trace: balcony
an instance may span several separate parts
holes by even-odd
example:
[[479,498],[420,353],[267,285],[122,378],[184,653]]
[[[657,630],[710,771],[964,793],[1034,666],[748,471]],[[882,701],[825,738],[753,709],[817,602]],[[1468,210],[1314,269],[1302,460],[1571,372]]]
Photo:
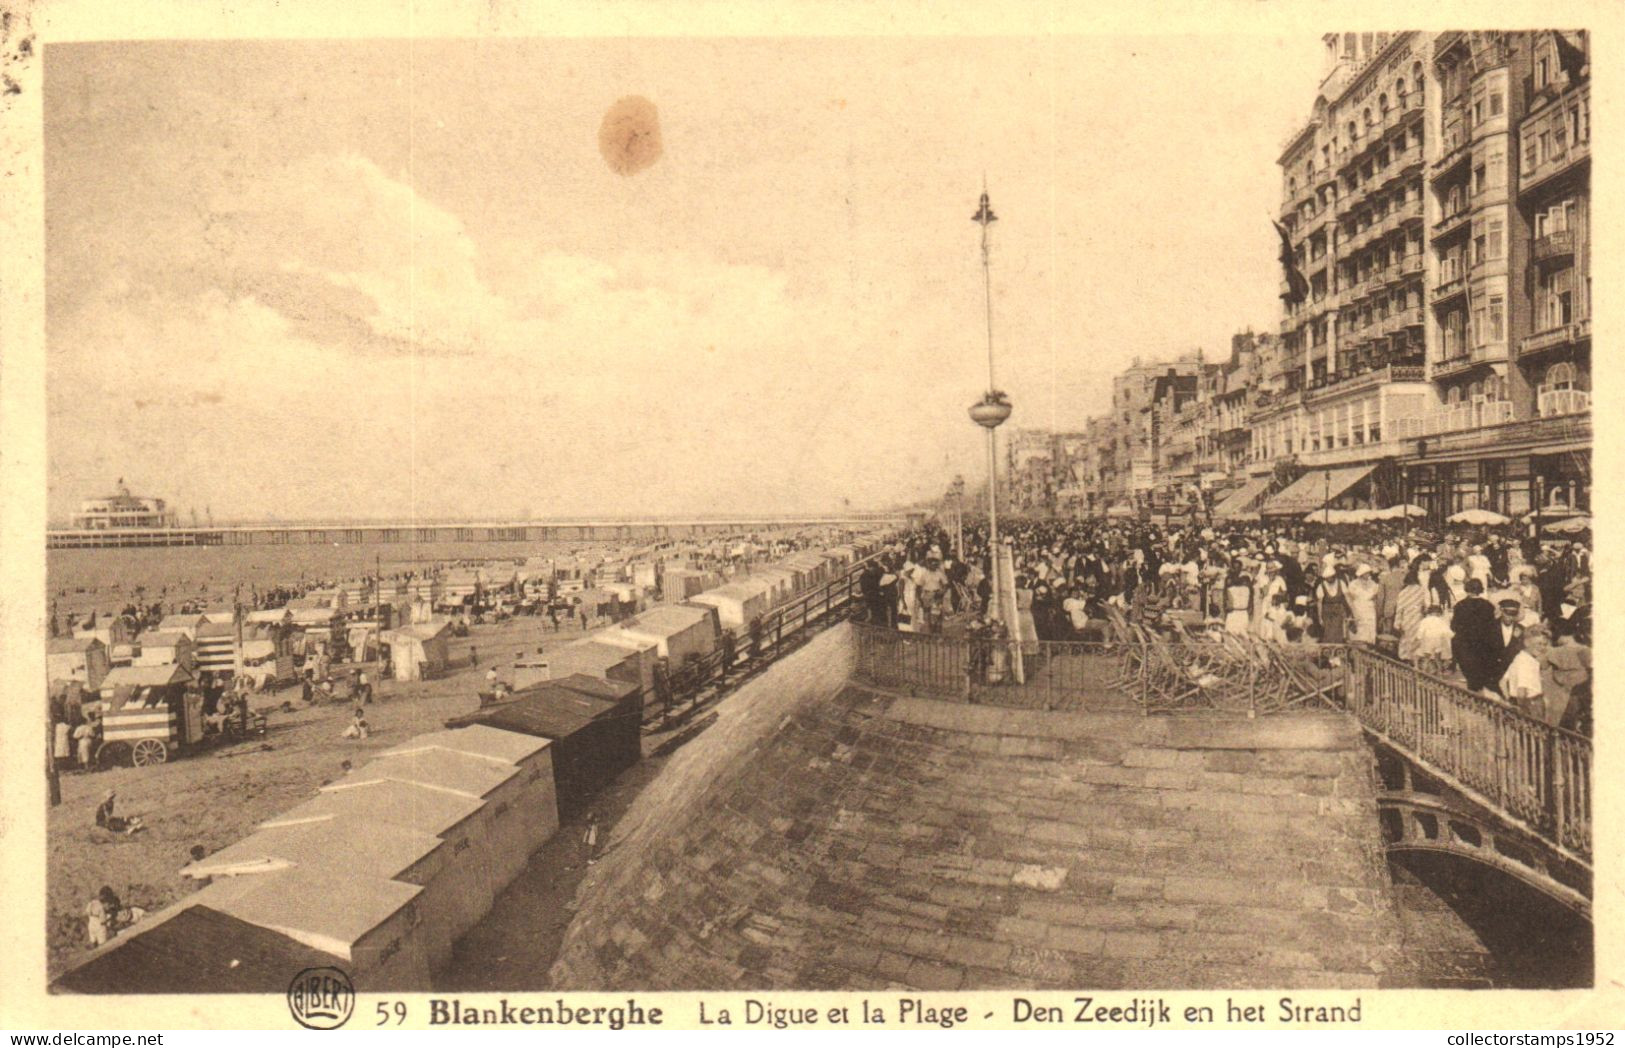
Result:
[[1471,209],[1465,208],[1454,213],[1443,217],[1433,225],[1432,235],[1436,240],[1462,230],[1466,229],[1470,221]]
[[1573,230],[1562,230],[1550,233],[1534,240],[1532,250],[1533,259],[1537,264],[1574,257],[1575,239]]
[[1313,403],[1335,394],[1340,395],[1402,382],[1425,382],[1424,367],[1417,365],[1389,364],[1369,369],[1353,369],[1335,372],[1311,381],[1306,400]]
[[1448,147],[1432,165],[1432,172],[1435,178],[1442,176],[1459,164],[1467,161],[1470,155],[1471,141],[1464,135],[1460,141],[1452,147]]
[[1410,327],[1421,327],[1424,322],[1420,305],[1397,310],[1389,319],[1388,333],[1392,333]]
[[1419,252],[1406,255],[1397,263],[1396,279],[1401,279],[1422,273],[1424,266],[1423,255]]
[[1391,155],[1387,172],[1390,179],[1402,177],[1408,173],[1420,170],[1422,163],[1422,151],[1420,146],[1412,146]]
[[1434,287],[1432,303],[1435,307],[1445,305],[1451,300],[1465,293],[1466,285],[1466,276],[1458,276],[1451,279],[1447,279]]
[[1532,334],[1521,340],[1519,348],[1519,357],[1529,357],[1537,354],[1565,348],[1590,338],[1590,319],[1586,318],[1575,322]]
[[1432,368],[1432,377],[1436,379],[1448,377],[1467,372],[1476,367],[1504,359],[1500,343],[1475,348],[1469,352],[1435,361]]
[[1416,417],[1390,420],[1389,432],[1398,439],[1413,439],[1478,429],[1483,427],[1501,425],[1514,421],[1513,407],[1510,401],[1482,401],[1439,408]]
[[1586,414],[1591,410],[1589,391],[1570,389],[1548,390],[1540,392],[1537,399],[1537,413],[1542,418],[1566,415]]

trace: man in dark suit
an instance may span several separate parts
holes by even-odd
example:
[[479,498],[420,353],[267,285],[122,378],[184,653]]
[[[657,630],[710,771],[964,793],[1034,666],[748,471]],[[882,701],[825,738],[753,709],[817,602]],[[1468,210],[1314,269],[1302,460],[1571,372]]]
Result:
[[1497,667],[1497,681],[1502,676],[1522,648],[1523,627],[1520,623],[1523,612],[1521,601],[1515,598],[1504,598],[1498,602],[1499,615],[1496,621],[1497,639],[1500,645],[1500,651]]
[[1466,596],[1454,606],[1451,619],[1453,656],[1471,691],[1496,690],[1503,670],[1502,655],[1503,648],[1502,631],[1497,622],[1495,605],[1483,597],[1483,583],[1474,577],[1465,581]]

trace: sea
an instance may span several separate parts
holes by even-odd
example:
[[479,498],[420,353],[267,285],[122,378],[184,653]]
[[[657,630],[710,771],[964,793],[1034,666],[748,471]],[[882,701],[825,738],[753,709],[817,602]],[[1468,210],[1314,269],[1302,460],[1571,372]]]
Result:
[[381,571],[385,576],[454,562],[590,556],[629,556],[647,548],[647,544],[570,541],[393,543],[314,545],[264,545],[47,550],[47,594],[61,612],[114,611],[135,600],[228,602],[238,586],[246,597],[252,588],[351,579]]

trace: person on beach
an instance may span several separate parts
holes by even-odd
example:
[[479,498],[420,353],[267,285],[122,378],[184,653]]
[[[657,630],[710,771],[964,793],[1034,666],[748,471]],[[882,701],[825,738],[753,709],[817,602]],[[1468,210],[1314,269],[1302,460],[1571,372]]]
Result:
[[361,706],[356,706],[353,711],[351,721],[340,737],[345,739],[364,740],[369,737],[369,726],[366,720]]
[[140,816],[122,817],[115,814],[116,791],[108,790],[96,811],[95,818],[96,825],[111,832],[132,835],[145,828]]
[[86,904],[87,936],[88,945],[92,948],[104,945],[110,940],[113,923],[120,908],[120,900],[109,886],[104,885],[94,897]]

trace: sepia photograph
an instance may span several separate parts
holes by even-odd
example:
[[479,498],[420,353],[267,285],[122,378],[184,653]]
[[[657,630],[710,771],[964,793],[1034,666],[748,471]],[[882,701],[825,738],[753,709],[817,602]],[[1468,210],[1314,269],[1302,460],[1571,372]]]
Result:
[[1589,990],[1599,982],[1594,931],[1591,26],[958,36],[492,35],[38,41],[8,13],[4,50],[34,68],[42,138],[44,534],[32,533],[45,593],[36,633],[46,679],[11,680],[11,714],[45,750],[43,836],[7,844],[41,863],[47,996],[271,995],[310,1029],[350,1023],[355,994],[436,995],[412,1020],[463,1027],[514,1023],[497,992],[565,1011],[584,993],[655,994],[754,993],[750,1026],[797,1025],[768,993],[886,993],[884,1023],[968,1024],[923,995],[1005,991],[999,1025],[1043,1024],[1008,992],[1267,991],[1274,1024],[1359,1024],[1385,990]]

